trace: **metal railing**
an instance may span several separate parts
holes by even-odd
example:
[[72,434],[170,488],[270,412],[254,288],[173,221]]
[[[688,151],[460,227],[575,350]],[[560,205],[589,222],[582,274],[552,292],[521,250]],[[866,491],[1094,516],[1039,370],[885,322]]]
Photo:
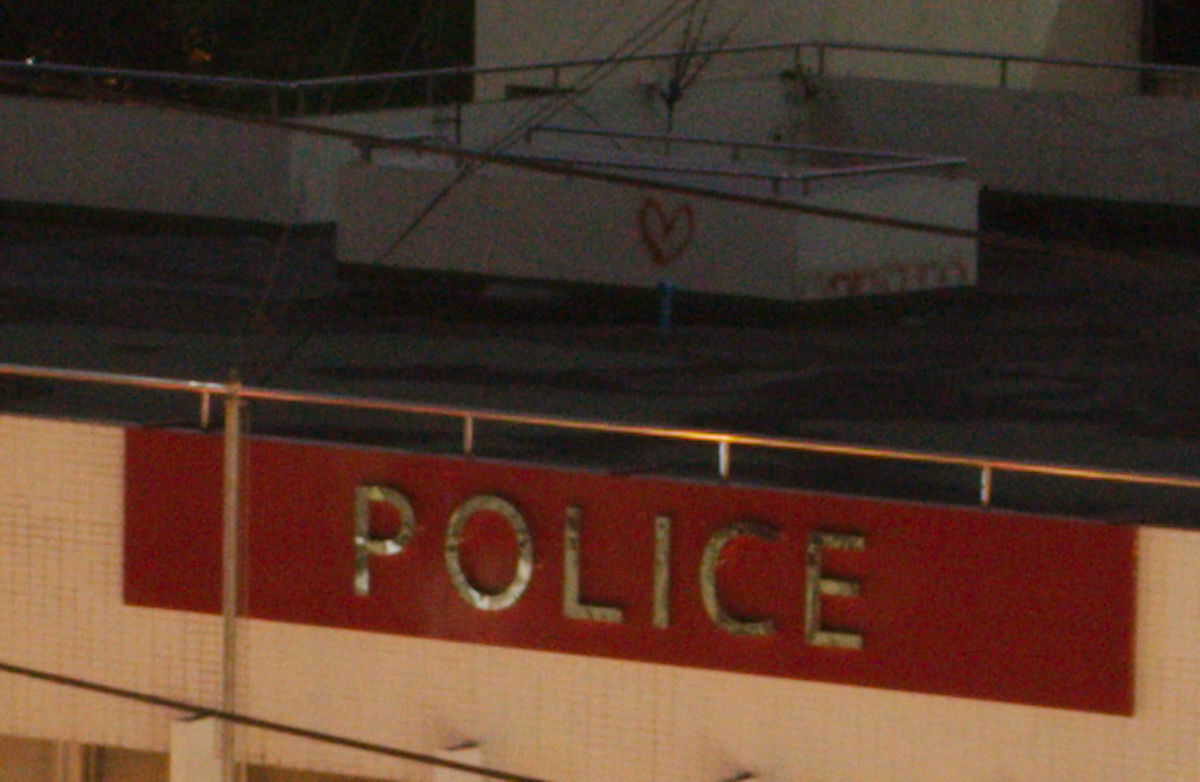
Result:
[[806,40],[802,41],[666,51],[619,57],[595,57],[493,66],[455,66],[399,72],[289,80],[241,78],[114,68],[99,68],[27,61],[0,61],[0,74],[9,86],[22,82],[35,86],[39,79],[71,79],[99,86],[159,85],[178,90],[249,93],[249,105],[257,106],[273,116],[309,114],[331,104],[329,97],[345,90],[376,86],[386,93],[401,85],[416,85],[409,91],[420,98],[403,105],[431,105],[461,102],[443,85],[496,76],[545,76],[544,89],[556,91],[570,88],[564,76],[572,71],[602,67],[671,61],[685,55],[720,59],[767,55],[782,55],[775,74],[809,72],[824,76],[833,72],[832,55],[838,52],[873,53],[902,59],[933,58],[993,63],[996,69],[996,87],[1010,87],[1012,65],[1031,65],[1056,68],[1075,68],[1162,77],[1200,77],[1200,67],[1040,56],[978,50],[909,46],[840,41]]
[[790,165],[796,165],[800,158],[815,155],[850,158],[874,158],[889,161],[867,165],[846,165],[789,172],[776,169],[758,170],[743,167],[729,168],[711,165],[669,163],[662,160],[624,160],[545,155],[518,155],[518,159],[594,167],[694,175],[770,182],[773,194],[779,195],[784,183],[799,183],[806,195],[812,183],[826,180],[877,175],[949,172],[966,167],[966,158],[921,156],[887,151],[876,151],[813,145],[792,145],[777,143],[756,143],[738,140],[703,137],[540,126],[525,132],[526,141],[530,143],[536,134],[543,133],[647,142],[650,146],[667,151],[680,146],[692,146],[725,148],[730,151],[730,164],[737,164],[744,150],[765,151],[785,155]]
[[678,174],[727,179],[769,181],[773,195],[780,195],[784,184],[800,183],[803,194],[808,194],[814,182],[833,179],[893,174],[918,173],[951,166],[963,166],[965,162],[931,164],[924,162],[897,163],[855,167],[820,169],[792,173],[774,170],[735,169],[706,165],[690,165],[663,162],[607,159],[603,158],[584,158],[577,156],[513,155],[514,160],[544,163],[557,163],[594,168],[609,168],[645,172]]
[[833,442],[811,439],[778,437],[522,413],[318,392],[246,386],[235,380],[228,382],[201,381],[0,363],[0,376],[51,381],[99,384],[189,394],[199,397],[198,424],[206,429],[212,426],[211,414],[213,398],[221,399],[227,411],[236,409],[241,402],[262,401],[457,419],[461,427],[461,453],[466,456],[477,455],[476,434],[479,423],[493,423],[567,431],[625,435],[686,443],[709,444],[715,448],[715,477],[728,480],[733,474],[733,448],[751,448],[971,469],[978,474],[978,503],[991,506],[996,474],[1008,473],[1200,491],[1200,477],[1061,464]]
[[626,132],[594,129],[539,125],[524,132],[527,143],[539,134],[569,135],[623,140],[644,141],[684,146],[715,146],[729,149],[731,162],[737,162],[744,150],[752,150],[783,153],[799,153],[807,155],[824,155],[838,157],[892,160],[907,162],[923,161],[943,165],[954,165],[966,159],[958,158],[940,158],[893,151],[809,144],[788,144],[773,142],[751,142],[746,140],[684,135]]
[[907,46],[831,41],[818,41],[803,44],[804,48],[813,50],[816,55],[815,73],[824,74],[829,70],[829,52],[848,51],[894,55],[904,57],[953,59],[993,63],[996,67],[996,87],[1010,88],[1010,69],[1013,64],[1035,65],[1062,68],[1072,68],[1149,75],[1182,77],[1187,76],[1200,77],[1200,66],[1190,66],[1053,57],[964,49]]

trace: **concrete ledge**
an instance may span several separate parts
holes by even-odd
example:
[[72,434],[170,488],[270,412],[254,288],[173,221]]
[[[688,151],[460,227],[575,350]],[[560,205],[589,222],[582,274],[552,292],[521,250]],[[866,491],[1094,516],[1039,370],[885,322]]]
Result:
[[259,236],[265,238],[275,238],[287,231],[293,236],[317,237],[334,235],[335,225],[331,222],[298,223],[290,225],[261,221],[89,207],[65,204],[12,201],[0,201],[0,219],[9,219],[46,224],[58,224],[85,229],[115,230],[131,232],[169,233],[187,236]]

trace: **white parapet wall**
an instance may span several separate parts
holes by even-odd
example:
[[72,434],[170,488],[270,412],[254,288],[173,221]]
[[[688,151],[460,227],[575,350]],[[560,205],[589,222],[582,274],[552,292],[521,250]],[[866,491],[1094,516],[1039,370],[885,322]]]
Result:
[[291,175],[289,133],[254,125],[134,105],[100,104],[70,100],[0,96],[0,201],[32,203],[282,224],[309,220]]
[[[840,779],[887,782],[898,779],[1132,782],[1175,782],[1200,776],[1200,645],[1200,532],[1142,527],[1137,534],[1135,706],[1129,717],[542,652],[256,620],[241,620],[239,647],[239,708],[256,716],[431,754],[473,741],[484,764],[547,779],[577,781],[675,782],[730,779],[748,771],[765,780]],[[218,704],[221,660],[219,618],[173,610],[129,607],[122,600],[125,431],[119,427],[0,416],[0,627],[0,660],[207,705]],[[0,673],[0,734],[166,751],[178,713]],[[429,768],[253,729],[238,736],[243,760],[300,769],[429,782],[437,777]]]
[[[463,273],[516,280],[652,288],[665,285],[700,293],[782,300],[833,298],[852,295],[883,294],[972,285],[976,277],[976,249],[974,239],[941,236],[717,199],[570,177],[544,175],[494,168],[453,185],[456,173],[354,163],[342,171],[338,219],[338,257],[342,263],[427,271]],[[943,177],[869,177],[851,186],[833,187],[795,202],[971,230],[976,226],[977,184]],[[427,216],[421,213],[447,185],[452,189]]]

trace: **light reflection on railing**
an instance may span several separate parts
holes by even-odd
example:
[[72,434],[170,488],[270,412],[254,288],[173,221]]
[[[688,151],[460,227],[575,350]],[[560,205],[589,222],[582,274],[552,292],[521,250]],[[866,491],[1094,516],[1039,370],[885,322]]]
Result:
[[53,381],[86,383],[193,394],[200,397],[199,424],[208,429],[212,396],[219,396],[228,404],[253,400],[458,419],[462,426],[462,453],[477,456],[476,432],[478,424],[484,422],[582,432],[625,435],[681,442],[704,443],[716,446],[716,475],[724,480],[732,476],[733,447],[753,448],[973,469],[979,471],[979,504],[991,505],[994,479],[997,472],[1123,484],[1193,490],[1200,489],[1200,478],[1180,475],[1100,468],[852,444],[809,439],[778,437],[513,412],[319,392],[246,386],[234,379],[225,383],[0,363],[0,377],[6,376]]

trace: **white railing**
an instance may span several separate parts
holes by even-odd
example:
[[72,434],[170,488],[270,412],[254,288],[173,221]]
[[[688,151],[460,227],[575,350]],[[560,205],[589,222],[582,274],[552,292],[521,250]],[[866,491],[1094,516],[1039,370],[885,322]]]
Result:
[[[596,57],[495,66],[455,66],[411,71],[292,80],[253,79],[113,68],[100,68],[19,61],[0,61],[0,79],[6,86],[53,90],[57,80],[95,88],[169,88],[171,98],[185,100],[203,93],[249,95],[243,103],[271,116],[304,115],[332,105],[331,98],[342,91],[375,86],[385,95],[404,84],[420,98],[405,105],[428,105],[461,102],[460,97],[471,90],[461,84],[481,77],[537,75],[544,78],[543,88],[551,91],[570,88],[565,76],[572,71],[608,66],[669,61],[684,55],[721,59],[775,54],[781,58],[776,73],[805,71],[821,75],[832,73],[835,52],[873,53],[900,59],[923,59],[934,58],[990,63],[995,66],[995,87],[1009,88],[1012,65],[1033,65],[1054,68],[1072,68],[1175,78],[1200,77],[1200,67],[1146,63],[1050,57],[978,50],[890,45],[843,41],[804,41],[657,52],[617,58]],[[460,85],[454,89],[445,88],[448,83]]]
[[667,162],[660,158],[648,159],[583,158],[579,155],[521,154],[512,156],[523,160],[660,173],[690,174],[708,177],[769,182],[773,194],[779,195],[784,184],[799,184],[804,194],[808,194],[813,183],[836,179],[884,175],[934,173],[952,174],[966,167],[966,158],[926,156],[887,151],[877,151],[808,144],[758,143],[741,140],[667,134],[636,133],[539,125],[525,132],[527,144],[538,134],[560,135],[621,141],[647,142],[648,148],[666,151],[683,147],[710,147],[729,152],[729,164],[738,164],[745,151],[767,152],[785,157],[790,164],[813,157],[847,160],[868,158],[879,162],[838,165],[785,172],[776,167],[760,170],[743,167],[730,168],[710,163],[706,164]]

